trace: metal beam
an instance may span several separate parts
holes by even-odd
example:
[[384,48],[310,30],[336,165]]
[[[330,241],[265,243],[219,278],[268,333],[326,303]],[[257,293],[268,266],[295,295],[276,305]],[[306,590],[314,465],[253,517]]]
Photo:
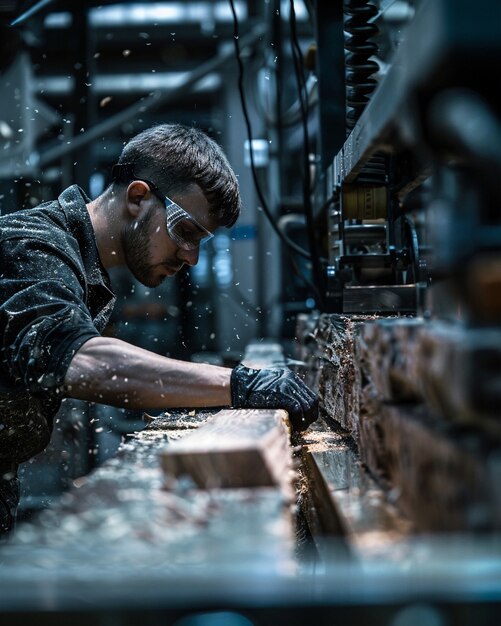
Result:
[[19,16],[12,21],[10,25],[13,27],[21,24],[37,13],[44,8],[53,3],[53,0],[40,0],[25,11]]
[[[122,111],[96,125],[82,134],[74,136],[69,142],[46,149],[39,153],[36,163],[37,167],[43,167],[58,159],[79,149],[96,140],[105,136],[128,121],[176,100],[191,91],[195,84],[210,73],[220,69],[234,58],[234,49],[229,46],[223,48],[217,55],[191,72],[187,74],[176,88],[169,92],[156,91],[149,96],[136,102]],[[266,29],[264,25],[259,25],[241,39],[240,45],[242,49],[252,45],[265,33]]]

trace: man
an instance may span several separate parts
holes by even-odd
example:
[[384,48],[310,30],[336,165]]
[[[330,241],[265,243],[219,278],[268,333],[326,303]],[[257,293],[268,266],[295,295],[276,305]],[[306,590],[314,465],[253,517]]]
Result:
[[294,428],[305,429],[316,417],[317,401],[313,393],[290,370],[254,370],[239,366],[233,369],[169,359],[117,339],[102,336],[115,301],[106,269],[125,264],[138,281],[153,288],[186,265],[196,265],[200,246],[220,226],[230,227],[239,216],[240,200],[237,180],[219,146],[200,130],[177,125],[158,125],[139,134],[126,145],[113,172],[113,182],[97,199],[90,201],[77,186],[68,187],[55,201],[0,217],[0,327],[3,335],[0,350],[0,533],[13,528],[19,496],[17,465],[43,450],[49,441],[54,417],[64,396],[131,409],[166,409],[170,407],[210,407],[223,406],[288,409]]

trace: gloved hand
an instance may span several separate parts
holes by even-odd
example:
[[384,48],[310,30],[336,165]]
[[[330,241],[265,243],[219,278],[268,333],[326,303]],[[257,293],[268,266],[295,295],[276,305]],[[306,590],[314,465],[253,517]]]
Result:
[[283,409],[288,412],[293,429],[297,431],[304,431],[318,416],[318,398],[295,373],[286,368],[272,368],[258,370],[239,365],[233,369],[231,376],[231,387],[232,405],[236,408],[270,408]]

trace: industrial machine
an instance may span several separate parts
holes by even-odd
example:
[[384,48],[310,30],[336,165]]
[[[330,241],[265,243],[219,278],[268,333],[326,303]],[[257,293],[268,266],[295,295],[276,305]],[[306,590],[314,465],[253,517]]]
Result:
[[[424,293],[431,283],[446,281],[455,292],[470,323],[496,323],[499,317],[494,274],[501,243],[499,225],[499,186],[500,92],[495,77],[500,63],[497,9],[489,2],[478,5],[441,2],[381,3],[380,11],[368,2],[344,2],[346,108],[348,137],[336,154],[327,171],[327,189],[333,192],[333,205],[329,212],[329,262],[326,292],[334,310],[346,312],[423,312],[431,310]],[[485,292],[480,276],[491,276],[490,304],[479,305],[478,291]],[[395,47],[395,21],[400,18],[408,22],[397,22],[401,41]]]
[[[336,2],[329,7],[308,3],[315,28],[318,81],[318,127],[315,138],[318,167],[316,201],[312,218],[312,273],[321,293],[321,310],[351,313],[416,313],[430,310],[425,293],[430,285],[445,279],[464,285],[464,271],[475,258],[474,267],[485,262],[492,269],[493,258],[499,248],[499,190],[496,173],[499,168],[499,86],[494,78],[499,68],[499,34],[497,10],[490,2],[472,7],[471,3],[379,2]],[[494,322],[500,311],[495,307],[484,315]],[[470,303],[479,301],[460,290]]]
[[[500,8],[491,2],[382,2],[378,5],[354,0],[330,8],[332,21],[325,20],[320,5],[317,9],[318,47],[320,80],[333,81],[322,55],[332,60],[334,40],[324,32],[337,24],[339,48],[344,45],[346,138],[331,139],[328,113],[324,113],[320,136],[325,142],[326,171],[324,200],[328,200],[327,267],[322,267],[324,310],[352,314],[410,314],[445,325],[446,331],[457,334],[450,347],[460,365],[454,370],[443,371],[441,384],[442,406],[455,406],[457,411],[500,420],[501,221],[499,173],[501,169],[501,92],[498,79],[501,61],[499,30]],[[460,408],[459,395],[469,409]]]

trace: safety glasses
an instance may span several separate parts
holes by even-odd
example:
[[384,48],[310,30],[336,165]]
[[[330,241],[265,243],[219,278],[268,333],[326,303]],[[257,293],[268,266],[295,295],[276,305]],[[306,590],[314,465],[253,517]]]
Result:
[[175,202],[168,197],[163,195],[155,185],[149,181],[144,180],[150,187],[151,192],[164,203],[166,212],[166,224],[168,233],[171,239],[181,248],[187,250],[193,250],[204,244],[215,235],[198,223],[194,218]]
[[175,202],[165,196],[163,200],[165,204],[167,230],[172,240],[181,248],[187,250],[193,250],[204,244],[215,235],[201,225],[190,215]]
[[[148,184],[152,193],[165,205],[166,215],[166,224],[168,233],[172,240],[181,248],[187,250],[192,250],[196,249],[212,238],[214,235],[200,224],[188,213],[176,203],[162,193],[156,185],[147,179],[141,178],[136,178]],[[113,180],[132,180],[136,179],[132,164],[125,163],[121,164],[115,164],[112,169],[112,176]]]

